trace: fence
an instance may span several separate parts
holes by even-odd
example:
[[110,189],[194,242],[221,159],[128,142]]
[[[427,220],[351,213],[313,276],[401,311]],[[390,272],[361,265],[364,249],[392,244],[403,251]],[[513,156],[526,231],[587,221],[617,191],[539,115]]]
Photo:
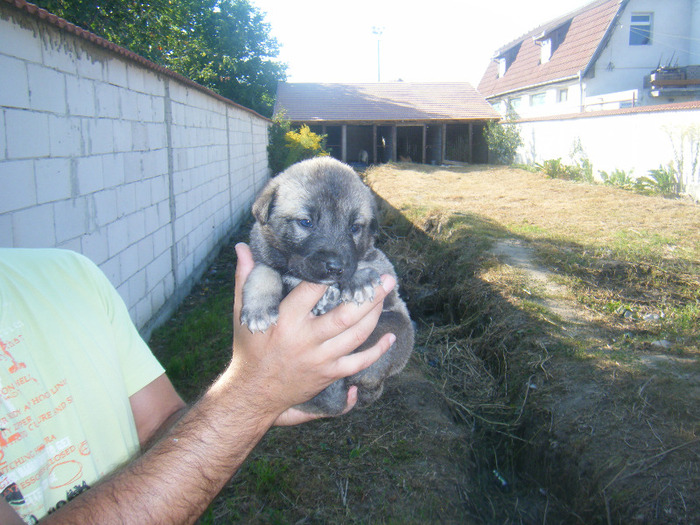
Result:
[[595,175],[601,171],[610,173],[617,169],[630,173],[635,177],[646,176],[649,170],[672,164],[679,174],[683,191],[700,201],[700,102],[692,102],[587,113],[538,119],[527,119],[517,122],[525,145],[518,150],[518,162],[532,164],[559,158],[565,163],[575,157],[586,156],[593,166]]
[[145,336],[177,306],[229,236],[247,214],[255,194],[268,178],[266,149],[268,120],[144,59],[19,0],[0,0],[0,246],[33,247],[61,247],[84,253],[102,268],[124,299],[135,322]]

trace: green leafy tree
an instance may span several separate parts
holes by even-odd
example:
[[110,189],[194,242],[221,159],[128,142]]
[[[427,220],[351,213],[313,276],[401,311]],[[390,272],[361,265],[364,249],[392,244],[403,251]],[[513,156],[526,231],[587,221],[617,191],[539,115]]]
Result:
[[278,62],[279,44],[270,34],[269,24],[265,23],[263,14],[247,0],[107,0],[98,3],[93,0],[35,0],[37,5],[71,22],[195,81],[234,101],[268,116],[272,113],[277,82],[286,79],[286,65]]
[[287,166],[288,151],[286,147],[285,135],[290,131],[291,127],[290,121],[286,119],[284,113],[278,113],[273,119],[273,123],[269,126],[268,137],[268,145],[267,149],[268,155],[268,164],[273,175],[277,174],[284,170]]
[[489,151],[490,155],[495,163],[508,165],[513,164],[517,150],[523,143],[518,126],[513,121],[516,116],[514,113],[509,112],[505,122],[489,121],[484,129],[484,135]]

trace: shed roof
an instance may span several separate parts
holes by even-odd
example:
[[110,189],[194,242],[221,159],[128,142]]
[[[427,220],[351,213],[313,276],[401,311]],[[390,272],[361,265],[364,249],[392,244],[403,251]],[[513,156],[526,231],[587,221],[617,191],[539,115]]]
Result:
[[279,82],[274,113],[284,111],[288,119],[295,122],[332,121],[376,121],[477,120],[500,119],[499,115],[484,98],[469,83],[368,83],[346,84],[316,83],[289,83]]
[[[498,50],[495,58],[505,57],[511,51],[515,56],[502,78],[498,76],[498,64],[495,60],[490,63],[479,84],[478,89],[487,98],[543,84],[578,76],[579,72],[585,73],[595,60],[598,52],[604,45],[616,16],[626,2],[625,0],[598,0],[567,15],[560,17],[540,26]],[[566,34],[548,62],[540,64],[540,47],[536,41],[540,37],[554,31],[562,27]]]

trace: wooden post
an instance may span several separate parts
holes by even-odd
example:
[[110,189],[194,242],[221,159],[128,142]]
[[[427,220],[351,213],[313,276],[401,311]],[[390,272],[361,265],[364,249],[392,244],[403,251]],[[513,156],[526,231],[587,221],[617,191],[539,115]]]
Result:
[[473,157],[474,159],[473,150],[473,124],[471,121],[469,124],[468,140],[469,144],[469,152],[468,161],[470,164],[473,163]]
[[395,162],[398,160],[397,149],[397,126],[393,124],[392,129],[392,145],[391,160]]
[[377,164],[377,125],[373,123],[373,141],[372,160],[373,164]]
[[427,143],[426,145],[427,139],[427,126],[423,123],[422,130],[422,164],[426,164],[426,149]]
[[442,124],[441,129],[441,144],[440,163],[443,165],[446,159],[446,138],[447,126],[446,124]]
[[341,159],[343,162],[347,162],[347,124],[343,124],[341,128]]

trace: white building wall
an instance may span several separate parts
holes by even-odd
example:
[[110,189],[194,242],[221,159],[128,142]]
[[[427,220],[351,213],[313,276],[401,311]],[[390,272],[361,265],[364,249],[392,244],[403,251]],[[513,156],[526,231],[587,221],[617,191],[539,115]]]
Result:
[[[506,116],[509,103],[520,118],[533,118],[580,112],[581,106],[581,91],[580,84],[576,80],[554,84],[550,84],[510,94],[506,96],[492,99],[491,103],[501,115]],[[566,91],[565,99],[562,99],[561,91]]]
[[[700,63],[700,56],[691,57],[690,53],[692,29],[691,25],[694,0],[630,0],[620,18],[608,43],[597,60],[593,77],[586,78],[586,97],[592,97],[612,93],[638,89],[639,105],[669,103],[667,99],[660,100],[649,95],[649,88],[644,86],[644,78],[659,66],[672,65],[683,66]],[[651,45],[629,46],[631,15],[641,13],[653,13],[652,40]]]
[[518,125],[524,144],[518,151],[518,162],[529,164],[541,163],[546,160],[559,159],[566,164],[573,164],[574,149],[580,145],[580,154],[585,155],[592,164],[595,177],[602,171],[610,173],[617,169],[630,173],[635,177],[647,176],[649,171],[676,161],[682,154],[684,167],[683,178],[686,192],[700,201],[700,166],[698,154],[700,150],[700,109],[674,109],[641,111],[638,107],[635,111],[623,112],[602,112],[598,114],[581,114],[576,116],[519,122]]
[[156,322],[169,314],[212,259],[218,248],[245,217],[256,193],[268,177],[266,150],[268,120],[197,87],[161,73],[30,16],[4,3],[0,4],[0,246],[68,248],[85,254],[102,268],[123,297],[136,324],[148,334]]

